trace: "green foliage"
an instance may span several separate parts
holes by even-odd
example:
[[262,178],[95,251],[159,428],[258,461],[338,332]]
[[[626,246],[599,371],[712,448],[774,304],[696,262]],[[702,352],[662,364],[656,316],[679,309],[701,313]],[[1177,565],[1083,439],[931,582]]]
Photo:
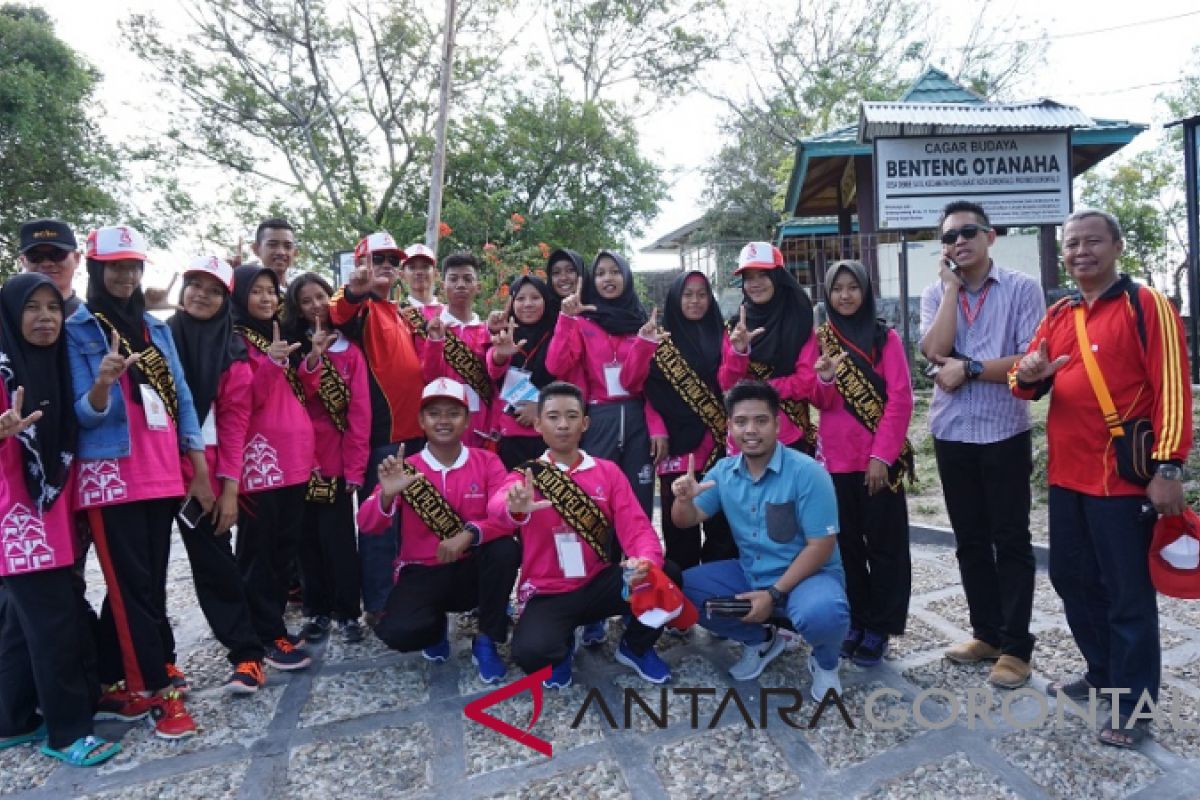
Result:
[[[42,215],[62,218],[81,228],[112,219],[120,209],[111,191],[118,176],[117,156],[90,121],[88,112],[98,80],[97,72],[79,57],[55,33],[45,10],[16,4],[0,5],[0,199],[0,251],[15,253],[20,223]],[[6,259],[0,267],[0,273],[9,263]]]

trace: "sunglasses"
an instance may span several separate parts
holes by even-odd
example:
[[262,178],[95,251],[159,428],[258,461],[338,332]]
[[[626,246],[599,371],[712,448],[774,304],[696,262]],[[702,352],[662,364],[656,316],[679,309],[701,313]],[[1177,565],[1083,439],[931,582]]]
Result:
[[941,234],[941,242],[946,245],[954,245],[960,236],[964,239],[969,240],[973,239],[981,232],[986,232],[992,230],[989,226],[984,225],[968,224],[960,228],[947,230]]
[[72,251],[62,250],[58,248],[48,248],[28,251],[25,255],[26,260],[34,264],[49,260],[55,263],[60,263],[66,260]]
[[400,255],[393,253],[374,253],[372,256],[372,264],[375,266],[381,266],[386,263],[398,268],[401,262]]

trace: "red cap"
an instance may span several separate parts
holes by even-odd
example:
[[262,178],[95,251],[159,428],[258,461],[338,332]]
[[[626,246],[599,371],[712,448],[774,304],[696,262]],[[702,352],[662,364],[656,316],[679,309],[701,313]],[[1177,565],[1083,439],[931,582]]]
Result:
[[652,566],[645,581],[631,589],[629,600],[632,612],[640,622],[648,626],[657,628],[667,624],[680,630],[686,630],[696,623],[698,619],[697,609],[686,597],[678,586],[657,566]]
[[354,252],[354,257],[357,261],[376,252],[396,252],[400,254],[400,261],[403,262],[406,256],[405,251],[397,245],[390,233],[384,231],[380,231],[363,238],[356,246]]
[[1181,515],[1160,516],[1155,526],[1149,556],[1149,565],[1152,582],[1158,592],[1167,596],[1183,599],[1200,599],[1200,516],[1188,507]]
[[778,247],[774,246],[767,242],[750,242],[739,252],[738,267],[734,270],[733,275],[738,275],[745,271],[754,269],[767,270],[784,267],[784,260],[782,254]]

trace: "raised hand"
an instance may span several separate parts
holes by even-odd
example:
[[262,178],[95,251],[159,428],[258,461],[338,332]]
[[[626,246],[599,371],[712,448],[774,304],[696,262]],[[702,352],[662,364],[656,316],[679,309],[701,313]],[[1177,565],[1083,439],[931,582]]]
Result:
[[814,370],[818,376],[823,382],[828,383],[833,380],[841,364],[849,354],[846,350],[836,356],[830,357],[824,345],[821,345],[821,355],[814,365]]
[[1037,350],[1028,353],[1019,360],[1017,370],[1018,381],[1028,384],[1038,383],[1050,378],[1070,360],[1068,355],[1062,355],[1051,361],[1049,358],[1048,343],[1047,339],[1041,339]]
[[584,285],[583,277],[581,276],[577,283],[576,291],[572,294],[563,299],[560,308],[560,312],[568,316],[579,316],[588,311],[596,311],[596,306],[582,303],[582,296]]
[[672,491],[675,497],[676,501],[689,502],[704,492],[716,486],[716,481],[697,482],[695,474],[694,453],[688,457],[688,468],[686,473],[675,480],[672,485]]
[[491,340],[494,353],[501,358],[501,363],[519,352],[527,344],[527,340],[523,339],[518,342],[514,342],[515,323],[510,319],[499,331],[492,336]]
[[954,263],[948,256],[944,255],[939,264],[939,277],[946,293],[956,292],[964,286],[963,280],[958,270],[955,268]]
[[509,514],[515,516],[528,514],[551,507],[552,503],[548,500],[534,501],[535,491],[531,471],[527,468],[524,472],[524,480],[510,486],[506,496],[506,504]]
[[735,352],[744,355],[748,354],[751,342],[756,338],[764,333],[765,329],[760,327],[750,332],[746,325],[746,311],[743,304],[740,309],[739,320],[729,337],[731,346]]
[[445,331],[445,324],[440,316],[434,316],[426,323],[426,336],[429,341],[444,341],[446,336]]
[[268,356],[273,360],[277,362],[282,362],[287,360],[290,355],[300,347],[300,343],[290,344],[282,338],[279,324],[277,320],[273,324],[273,340],[267,351]]
[[413,483],[420,478],[421,475],[405,470],[405,447],[401,444],[396,455],[388,456],[382,460],[377,469],[377,473],[382,493],[392,499],[403,492]]
[[239,235],[236,250],[230,252],[227,256],[227,263],[235,269],[243,264],[244,258],[244,238]]
[[488,314],[486,322],[487,327],[490,334],[495,335],[501,330],[506,320],[511,317],[512,299],[510,296],[504,310],[497,309],[493,310]]
[[312,338],[312,344],[310,352],[307,358],[307,366],[310,371],[316,370],[323,356],[336,337],[336,331],[323,329],[319,316],[316,321]]
[[21,417],[21,410],[23,406],[24,390],[23,386],[18,386],[14,393],[12,400],[12,407],[0,415],[0,441],[19,434],[37,422],[42,417],[42,411],[35,410],[25,417]]
[[670,336],[670,333],[659,328],[657,322],[657,307],[654,306],[648,320],[640,329],[638,333],[640,337],[653,342],[657,344]]
[[351,273],[349,279],[348,287],[350,291],[357,295],[366,295],[371,292],[372,284],[372,273],[369,266],[358,266]]
[[114,329],[110,338],[110,348],[101,361],[98,372],[96,383],[107,389],[117,382],[120,378],[140,357],[140,353],[135,353],[126,358],[120,355],[120,335]]

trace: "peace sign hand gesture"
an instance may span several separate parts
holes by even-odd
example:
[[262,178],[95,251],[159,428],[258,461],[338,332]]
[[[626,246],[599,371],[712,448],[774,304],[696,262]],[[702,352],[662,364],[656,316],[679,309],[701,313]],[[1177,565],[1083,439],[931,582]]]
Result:
[[746,312],[744,304],[740,309],[739,320],[729,337],[730,343],[734,351],[742,355],[748,354],[751,342],[766,331],[762,326],[750,332],[746,325]]
[[493,352],[503,360],[510,358],[526,346],[527,340],[523,339],[518,342],[514,342],[515,323],[510,319],[500,330],[491,337]]
[[581,276],[578,281],[576,291],[572,294],[563,299],[560,308],[560,313],[570,316],[576,317],[581,315],[587,311],[596,311],[596,306],[588,304],[588,305],[583,304],[581,299],[584,286],[583,276]]
[[534,486],[531,471],[527,468],[524,472],[524,481],[513,484],[509,487],[506,497],[507,510],[511,516],[522,516],[551,507],[552,503],[548,500],[534,501]]
[[24,390],[23,386],[18,386],[13,395],[11,407],[0,416],[0,441],[19,434],[37,422],[42,417],[42,411],[35,410],[25,417],[21,417],[21,410],[23,406]]
[[1039,383],[1054,376],[1057,371],[1069,361],[1069,356],[1062,355],[1052,361],[1050,360],[1047,340],[1042,339],[1036,351],[1028,353],[1019,360],[1017,370],[1018,380],[1026,384]]
[[278,320],[273,323],[273,340],[267,351],[268,356],[274,361],[278,363],[287,361],[288,357],[300,347],[299,343],[291,344],[282,339]]
[[307,359],[307,366],[310,371],[316,370],[323,356],[329,347],[335,340],[337,335],[335,331],[323,329],[319,316],[315,324],[314,331],[311,338],[311,349]]
[[690,502],[704,492],[716,486],[716,482],[711,480],[701,483],[697,482],[695,474],[694,455],[689,455],[687,472],[675,480],[672,485],[672,491],[677,501]]
[[107,389],[117,382],[120,378],[140,357],[140,353],[135,353],[126,358],[120,355],[120,335],[114,329],[110,338],[110,348],[101,361],[97,375],[96,384]]
[[848,351],[844,351],[836,356],[830,356],[824,344],[821,344],[821,355],[814,365],[814,370],[822,382],[829,383],[833,381],[836,374],[842,363],[848,355]]
[[396,455],[387,456],[379,465],[377,471],[382,494],[387,501],[384,506],[390,506],[393,499],[404,491],[421,476],[414,471],[410,472],[405,469],[405,447],[401,444]]
[[658,344],[670,336],[669,332],[659,328],[657,322],[657,306],[652,307],[651,315],[645,324],[639,330],[638,335],[642,338]]

